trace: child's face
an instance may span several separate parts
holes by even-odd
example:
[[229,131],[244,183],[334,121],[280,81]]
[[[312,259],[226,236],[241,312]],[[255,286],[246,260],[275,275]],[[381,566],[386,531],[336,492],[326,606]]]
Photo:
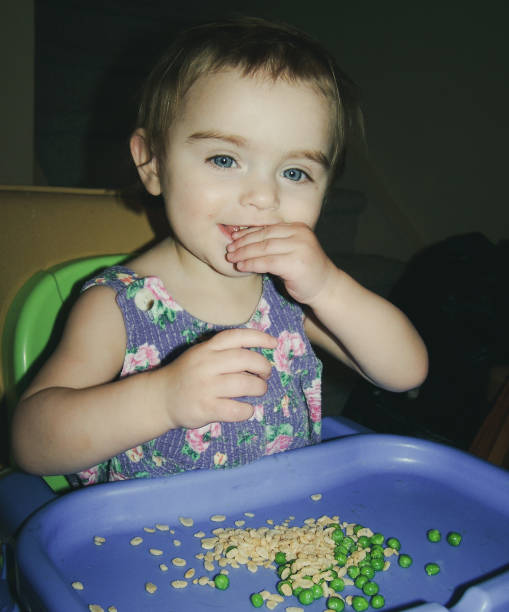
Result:
[[221,274],[229,276],[245,276],[225,260],[225,249],[231,238],[232,227],[257,226],[279,223],[302,222],[313,228],[318,218],[328,179],[327,160],[330,154],[332,139],[332,114],[330,105],[324,96],[307,84],[242,76],[239,72],[232,70],[200,77],[190,89],[170,130],[166,157],[160,167],[159,184],[164,196],[168,215],[183,261],[204,263]]

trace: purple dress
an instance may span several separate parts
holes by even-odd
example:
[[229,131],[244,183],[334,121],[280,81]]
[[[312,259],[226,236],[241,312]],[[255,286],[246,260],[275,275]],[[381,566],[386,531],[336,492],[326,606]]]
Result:
[[[321,436],[321,363],[314,354],[303,328],[303,313],[299,305],[280,294],[269,276],[264,276],[262,296],[253,315],[245,324],[238,326],[222,326],[210,324],[194,317],[176,303],[157,277],[140,277],[126,267],[114,266],[87,282],[82,291],[94,286],[107,285],[115,290],[117,303],[123,315],[127,336],[127,347],[120,378],[169,363],[190,346],[223,329],[242,327],[265,331],[279,340],[276,349],[252,349],[263,353],[273,366],[266,395],[241,398],[253,406],[254,414],[249,420],[236,423],[214,422],[197,429],[182,428],[169,431],[157,438],[121,453],[109,460],[77,474],[78,481],[83,485],[124,479],[166,476],[193,469],[233,467],[253,461],[263,456],[320,442]],[[139,406],[142,419],[144,406]]]

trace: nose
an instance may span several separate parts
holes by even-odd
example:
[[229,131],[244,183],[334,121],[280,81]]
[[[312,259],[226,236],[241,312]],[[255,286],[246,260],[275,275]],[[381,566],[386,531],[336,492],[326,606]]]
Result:
[[243,206],[252,206],[262,210],[279,208],[279,195],[277,181],[273,179],[265,177],[251,177],[244,182],[240,197],[240,204]]

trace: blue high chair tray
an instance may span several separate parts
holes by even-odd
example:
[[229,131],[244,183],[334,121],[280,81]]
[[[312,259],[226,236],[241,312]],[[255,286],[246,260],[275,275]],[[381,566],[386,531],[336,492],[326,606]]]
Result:
[[[244,565],[229,569],[230,586],[225,591],[193,583],[191,578],[185,588],[174,589],[171,581],[182,580],[187,569],[196,568],[195,578],[216,575],[220,568],[208,572],[194,555],[205,552],[196,533],[203,530],[209,538],[213,529],[235,526],[235,521],[245,520],[244,529],[282,523],[292,515],[291,525],[302,526],[306,519],[338,515],[341,521],[360,524],[401,542],[401,552],[412,556],[413,564],[406,569],[399,566],[395,556],[387,557],[392,566],[374,576],[386,603],[383,610],[401,610],[472,612],[507,612],[509,608],[509,473],[457,450],[427,441],[397,436],[370,434],[329,441],[313,447],[274,455],[236,469],[192,472],[165,479],[127,481],[95,486],[65,495],[34,515],[24,527],[16,544],[22,602],[32,610],[87,611],[89,605],[115,606],[118,612],[253,611],[250,595],[265,589],[275,594],[278,578],[274,570],[261,568],[254,574]],[[311,612],[322,612],[327,606],[323,598],[303,607],[293,595],[277,606],[276,611],[295,605]],[[448,545],[446,535],[453,530],[463,535],[460,546]],[[427,530],[440,529],[443,538],[438,544],[428,541]],[[439,564],[441,572],[429,577],[424,568],[430,561]],[[363,595],[356,587],[348,585],[340,595]],[[194,525],[186,528],[178,518],[191,517]],[[145,588],[149,581],[158,587],[151,595]],[[129,542],[137,535],[144,540],[135,547]],[[176,557],[186,560],[185,567],[172,564]],[[225,515],[223,523],[210,520],[213,515]],[[84,590],[76,591],[71,583],[80,581]],[[322,494],[319,500],[311,499],[312,494]],[[160,555],[151,554],[150,549],[162,551]],[[96,536],[105,540],[94,544]]]

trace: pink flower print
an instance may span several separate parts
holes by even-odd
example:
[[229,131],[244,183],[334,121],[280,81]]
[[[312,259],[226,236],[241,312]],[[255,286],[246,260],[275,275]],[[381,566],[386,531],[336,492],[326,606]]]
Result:
[[303,390],[306,400],[310,414],[310,417],[313,422],[319,422],[321,419],[321,380],[318,376],[318,378],[314,379],[310,387]]
[[152,294],[156,300],[159,300],[167,305],[171,310],[176,311],[181,311],[182,307],[169,295],[160,279],[156,277],[149,277],[144,280],[144,287],[149,289]]
[[306,351],[305,344],[300,334],[296,332],[289,332],[285,330],[278,336],[278,343],[274,352],[274,360],[277,370],[287,373],[290,373],[290,360],[294,357],[303,355]]
[[255,420],[259,422],[262,422],[264,418],[264,409],[263,405],[259,404],[260,405],[254,405],[253,408],[253,414],[250,418],[249,420]]
[[120,280],[123,284],[128,285],[132,283],[134,278],[132,274],[122,273],[117,273],[117,279]]
[[218,467],[225,465],[227,461],[227,454],[223,453],[222,453],[218,451],[218,452],[215,453],[214,458],[214,465]]
[[128,457],[130,461],[134,463],[138,463],[143,457],[144,455],[143,448],[140,444],[139,446],[133,448],[126,451],[125,452],[126,456]]
[[220,423],[215,422],[196,429],[188,429],[184,438],[194,452],[201,453],[207,450],[210,444],[211,438],[218,438],[221,434],[221,427]]
[[266,300],[262,297],[256,310],[254,314],[249,322],[247,326],[250,328],[259,330],[264,331],[268,329],[271,325],[270,319],[269,317],[270,307]]
[[281,402],[281,406],[283,414],[286,418],[290,416],[289,405],[290,401],[288,395],[285,395],[282,400]]
[[99,466],[95,466],[89,469],[79,472],[78,475],[84,486],[86,486],[94,484],[98,482],[99,472]]
[[121,375],[122,376],[149,369],[160,363],[160,359],[159,352],[156,346],[145,343],[132,352],[129,351],[126,355]]
[[128,477],[122,473],[111,470],[109,474],[109,481],[111,482],[115,481],[128,480]]
[[283,452],[287,450],[292,442],[293,438],[292,436],[283,434],[279,435],[271,442],[266,446],[265,454],[268,455],[274,454],[279,452]]

